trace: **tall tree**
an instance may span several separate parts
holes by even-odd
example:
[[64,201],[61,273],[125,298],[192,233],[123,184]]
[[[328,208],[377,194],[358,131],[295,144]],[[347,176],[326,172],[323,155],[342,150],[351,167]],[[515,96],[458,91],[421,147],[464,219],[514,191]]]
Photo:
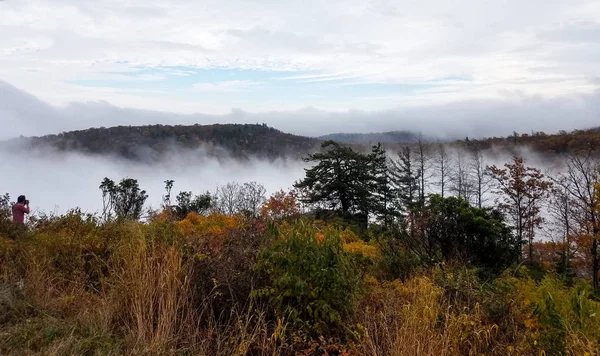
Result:
[[240,204],[241,202],[240,210],[244,213],[249,215],[255,217],[259,215],[261,206],[263,205],[266,200],[266,191],[265,187],[261,184],[253,181],[244,183],[240,191]]
[[349,213],[354,219],[358,219],[363,227],[367,225],[369,216],[386,214],[386,207],[389,194],[387,187],[382,187],[387,181],[385,175],[385,152],[381,145],[376,145],[369,154],[358,152],[349,147],[343,146],[333,141],[327,141],[322,144],[324,151],[307,156],[304,161],[316,163],[311,167],[305,170],[306,174],[304,179],[294,184],[295,188],[303,192],[301,199],[304,203],[325,205],[328,210],[337,210],[345,216]]
[[527,240],[529,247],[529,260],[531,261],[533,257],[533,240],[535,229],[539,227],[543,221],[543,219],[540,214],[541,210],[540,204],[542,199],[548,196],[552,183],[546,179],[539,169],[525,166],[523,157],[514,156],[512,163],[506,163],[504,169],[500,169],[495,166],[489,168],[499,188],[497,193],[501,194],[503,199],[500,205],[512,218],[517,235],[520,244]]
[[455,161],[455,165],[451,179],[451,188],[454,193],[456,197],[469,201],[473,190],[469,175],[468,162],[465,155],[462,151],[458,150],[455,155],[456,157]]
[[339,209],[344,213],[349,212],[352,207],[353,194],[357,191],[360,193],[360,188],[353,175],[355,171],[356,153],[351,148],[342,146],[337,142],[329,140],[322,143],[321,147],[326,151],[308,155],[304,160],[306,162],[312,162],[316,164],[310,168],[305,169],[305,178],[294,184],[295,188],[305,190],[306,194],[302,199],[303,202],[311,204],[325,202],[330,209]]
[[492,178],[488,169],[487,168],[483,154],[481,150],[477,148],[473,148],[471,151],[471,156],[470,169],[471,173],[473,190],[475,197],[475,204],[478,208],[482,208],[483,204],[486,200],[486,195],[491,191],[491,182]]
[[430,175],[429,169],[431,156],[430,155],[429,147],[426,143],[422,133],[419,133],[416,138],[417,143],[416,158],[417,158],[419,183],[419,201],[424,202],[426,195],[426,189]]
[[223,214],[230,215],[234,215],[238,213],[242,204],[241,199],[241,191],[242,187],[240,183],[234,182],[229,182],[225,184],[218,186],[214,195],[213,200],[217,211]]
[[552,220],[548,227],[552,242],[554,242],[554,247],[557,253],[556,270],[565,279],[573,275],[572,255],[574,254],[572,237],[576,231],[575,230],[576,223],[573,220],[573,216],[580,213],[575,207],[567,189],[562,185],[567,185],[570,183],[563,178],[555,179],[551,197],[548,206],[548,215]]
[[213,206],[213,196],[207,191],[204,193],[199,195],[195,195],[190,191],[182,191],[177,195],[176,200],[177,204],[173,209],[177,218],[182,220],[190,213],[195,213],[199,215],[203,215],[210,211]]
[[440,192],[441,197],[443,198],[448,187],[450,176],[450,171],[452,163],[452,158],[446,147],[442,142],[438,142],[435,147],[435,154],[434,156],[437,173],[438,185],[441,191]]
[[394,217],[398,216],[394,206],[394,201],[396,194],[392,181],[389,164],[389,160],[386,152],[381,143],[372,147],[372,151],[369,156],[368,162],[371,178],[370,182],[371,202],[373,209],[373,213],[379,221],[383,222],[385,226],[389,226]]
[[398,159],[390,161],[390,168],[389,172],[390,176],[390,181],[397,195],[396,204],[399,211],[406,215],[418,205],[420,188],[419,184],[420,170],[415,166],[412,150],[406,145],[398,154]]
[[578,226],[579,234],[587,235],[593,237],[589,248],[592,261],[591,269],[593,286],[596,291],[599,287],[598,274],[600,270],[600,263],[598,251],[598,237],[600,234],[600,211],[597,210],[600,203],[600,198],[596,193],[595,186],[596,182],[600,181],[600,166],[598,160],[596,159],[593,151],[589,150],[581,153],[567,155],[567,158],[564,171],[555,182],[570,196],[572,209],[576,209],[579,212],[573,216]]

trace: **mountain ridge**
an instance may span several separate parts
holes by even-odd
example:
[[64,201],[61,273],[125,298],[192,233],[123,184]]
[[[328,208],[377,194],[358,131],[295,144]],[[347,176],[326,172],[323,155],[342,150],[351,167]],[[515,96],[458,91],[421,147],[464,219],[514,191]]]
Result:
[[[418,133],[406,130],[395,130],[393,131],[361,133],[356,132],[350,133],[345,133],[339,132],[316,137],[323,140],[332,140],[347,143],[372,145],[380,142],[383,144],[414,143],[420,135]],[[437,140],[433,137],[422,136],[422,139],[427,142],[432,142]]]
[[[332,134],[315,137],[296,135],[262,124],[216,124],[171,125],[157,124],[152,125],[100,127],[76,130],[41,136],[23,137],[0,142],[0,147],[11,149],[49,149],[59,152],[75,152],[93,155],[106,155],[133,160],[151,162],[173,152],[203,150],[206,154],[216,157],[231,157],[244,160],[253,157],[272,160],[279,159],[299,159],[320,150],[320,144],[325,141],[332,140],[359,150],[368,150],[371,145],[381,141],[388,151],[393,152],[397,151],[403,146],[416,144],[417,135],[408,131],[395,131],[396,136],[388,134],[391,132],[360,134]],[[518,154],[519,148],[526,147],[544,155],[553,155],[589,149],[600,149],[600,131],[597,127],[585,130],[563,131],[553,134],[538,132],[520,134],[516,133],[510,136],[446,141],[447,145],[465,149],[498,150],[510,154]],[[423,141],[428,145],[436,142],[433,138],[422,135]],[[387,137],[388,141],[375,139]]]
[[273,159],[303,155],[316,149],[321,141],[314,138],[290,134],[262,124],[246,124],[172,125],[154,124],[156,125],[103,127],[69,131],[56,134],[18,138],[3,143],[10,146],[9,142],[20,147],[34,148],[49,147],[60,152],[76,152],[95,155],[116,155],[127,159],[147,161],[158,159],[166,153],[178,150],[192,150],[203,149],[211,156],[232,156],[239,159],[247,159],[253,156],[268,159]]

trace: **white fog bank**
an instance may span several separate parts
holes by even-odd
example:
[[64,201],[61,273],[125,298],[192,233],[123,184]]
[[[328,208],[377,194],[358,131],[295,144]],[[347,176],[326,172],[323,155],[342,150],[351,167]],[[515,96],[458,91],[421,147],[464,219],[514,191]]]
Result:
[[164,180],[171,179],[175,180],[172,195],[176,195],[180,191],[191,191],[198,194],[208,190],[213,192],[217,186],[232,182],[244,182],[255,181],[261,183],[266,189],[268,195],[278,190],[291,188],[294,182],[304,176],[304,163],[300,161],[282,161],[269,162],[255,159],[244,163],[232,159],[220,160],[208,156],[199,151],[191,151],[172,155],[152,164],[145,164],[108,157],[88,156],[75,153],[63,153],[36,151],[7,152],[0,149],[0,194],[9,193],[13,201],[21,194],[26,195],[31,202],[32,213],[63,213],[78,206],[83,212],[96,213],[101,210],[102,200],[99,185],[105,176],[117,182],[124,178],[137,178],[141,188],[147,191],[149,197],[145,206],[158,206],[164,193]]

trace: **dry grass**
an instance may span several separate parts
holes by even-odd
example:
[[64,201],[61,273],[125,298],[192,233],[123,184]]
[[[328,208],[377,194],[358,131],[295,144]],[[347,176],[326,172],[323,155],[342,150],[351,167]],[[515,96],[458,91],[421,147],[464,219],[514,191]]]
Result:
[[[193,234],[195,246],[209,246],[208,251],[218,251],[217,257],[189,250],[191,245],[168,224],[152,226],[135,223],[101,226],[85,223],[71,217],[39,229],[16,241],[0,237],[0,354],[79,355],[168,355],[173,354],[208,355],[391,355],[540,355],[544,340],[552,340],[553,332],[560,329],[564,336],[565,354],[574,355],[598,352],[600,329],[594,315],[600,315],[600,305],[555,281],[539,283],[523,278],[504,279],[507,289],[487,299],[480,294],[481,285],[469,275],[456,272],[431,270],[402,281],[379,282],[370,277],[365,278],[367,290],[354,309],[354,313],[345,323],[346,330],[337,330],[337,339],[309,338],[275,315],[272,308],[255,304],[248,298],[244,304],[236,302],[248,286],[238,279],[234,284],[222,285],[229,278],[245,274],[253,262],[251,255],[241,251],[257,249],[261,229],[257,231],[251,246],[237,243],[223,248],[211,240],[201,240]],[[198,290],[212,283],[204,267],[209,266],[210,258],[221,258],[212,265],[224,282],[215,281],[214,291]],[[490,311],[492,298],[501,298],[498,303],[497,318]],[[220,299],[231,288],[238,288],[236,298]],[[552,317],[556,313],[559,326],[554,328],[545,318]],[[555,306],[552,310],[543,299],[552,294]],[[540,316],[534,314],[535,305],[541,305],[546,312]],[[236,261],[229,261],[222,255],[238,257]],[[203,232],[202,238],[210,239],[210,233]]]
[[369,304],[362,308],[358,317],[367,332],[362,350],[365,354],[398,356],[403,355],[479,355],[488,351],[497,327],[481,324],[481,315],[477,309],[467,313],[457,313],[443,300],[443,289],[433,284],[431,279],[425,276],[418,276],[404,283],[397,281],[376,288],[365,302]]

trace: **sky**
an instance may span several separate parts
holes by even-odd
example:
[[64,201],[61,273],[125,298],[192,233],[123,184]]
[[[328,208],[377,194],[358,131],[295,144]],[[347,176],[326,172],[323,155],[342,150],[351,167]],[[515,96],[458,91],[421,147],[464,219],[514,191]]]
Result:
[[38,135],[88,127],[124,124],[168,123],[263,122],[289,132],[314,136],[335,132],[368,132],[394,130],[427,130],[441,136],[489,136],[536,130],[551,131],[598,126],[600,114],[600,0],[498,0],[494,1],[390,0],[297,1],[277,0],[181,0],[168,2],[151,0],[4,0],[0,2],[0,123],[4,128],[0,138],[19,135]]

